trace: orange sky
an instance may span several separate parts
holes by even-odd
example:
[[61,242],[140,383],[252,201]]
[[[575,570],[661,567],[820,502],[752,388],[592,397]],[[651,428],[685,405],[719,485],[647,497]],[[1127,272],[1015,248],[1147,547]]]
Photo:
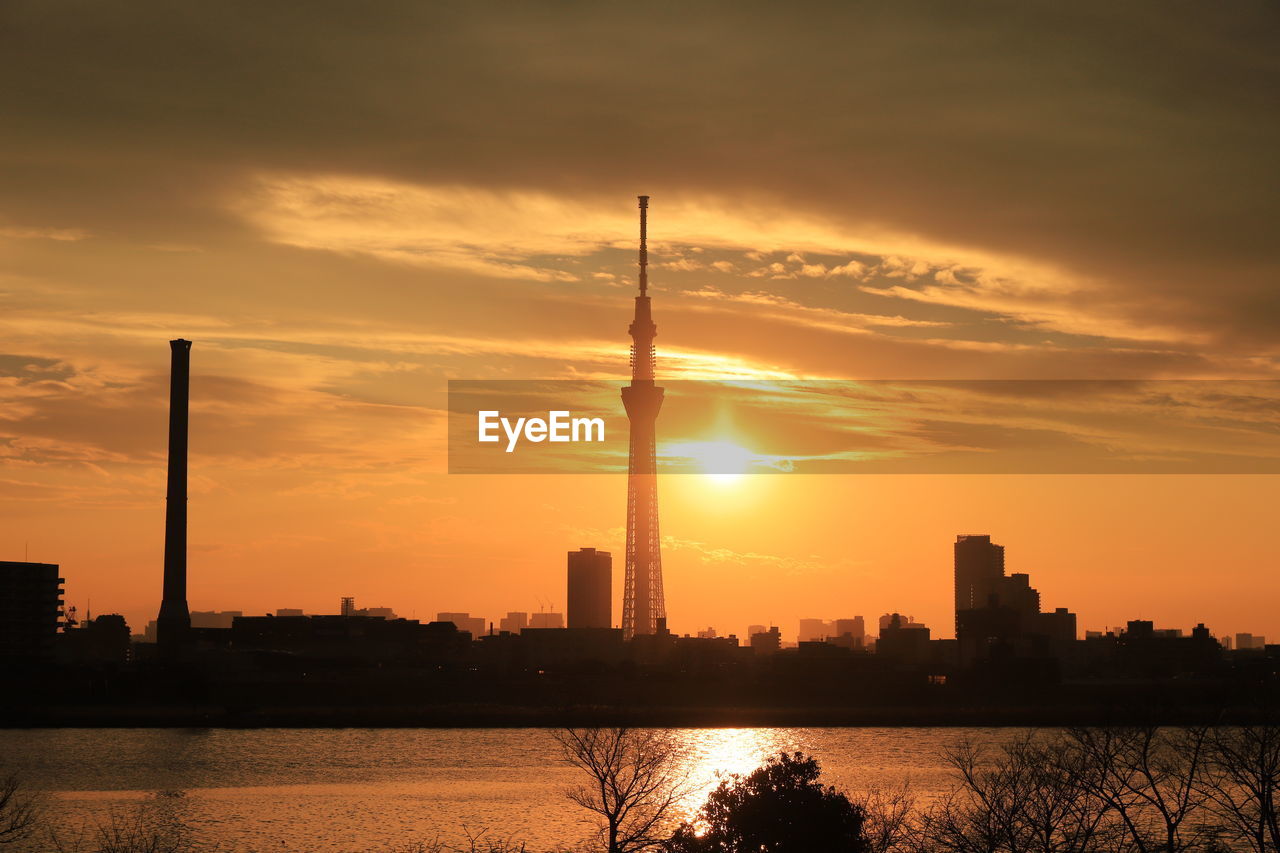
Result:
[[[10,4],[0,34],[0,74],[22,83],[0,93],[0,400],[0,558],[61,562],[70,605],[124,613],[136,630],[158,609],[163,519],[167,339],[193,338],[190,600],[193,609],[334,611],[342,594],[424,619],[446,609],[485,615],[564,606],[564,551],[588,544],[621,553],[625,482],[617,476],[446,475],[446,380],[624,377],[633,286],[636,193],[651,194],[651,276],[663,379],[1280,379],[1277,218],[1276,9],[1261,3],[1212,8],[918,4],[709,4],[690,11],[591,6],[553,11],[517,4],[446,9],[401,2],[369,8],[193,7],[156,2],[113,10],[70,3]],[[949,635],[950,545],[957,532],[990,532],[1051,606],[1070,606],[1090,629],[1147,617],[1164,626],[1280,634],[1278,551],[1267,535],[1280,488],[1277,475],[921,476],[668,477],[661,490],[667,605],[675,631],[775,622],[793,636],[797,619],[904,611]],[[1223,441],[1222,454],[1275,431],[1266,408],[1253,432]]]

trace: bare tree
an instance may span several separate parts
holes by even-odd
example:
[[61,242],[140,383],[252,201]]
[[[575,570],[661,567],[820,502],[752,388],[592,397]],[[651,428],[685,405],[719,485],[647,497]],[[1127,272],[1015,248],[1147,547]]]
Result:
[[448,844],[441,840],[411,842],[391,848],[385,853],[526,853],[525,843],[508,840],[483,838],[484,832],[475,833],[464,829],[467,840],[466,846],[456,846]]
[[618,727],[614,728],[568,728],[555,733],[566,761],[589,775],[589,782],[569,788],[566,793],[571,800],[597,816],[600,839],[607,853],[633,853],[658,846],[679,802],[692,791],[677,771],[681,750],[669,734],[660,731]]
[[56,853],[194,853],[198,850],[204,853],[215,853],[220,848],[207,844],[198,844],[187,827],[172,810],[172,801],[182,799],[182,792],[158,792],[154,797],[131,806],[112,807],[102,819],[86,821],[74,827],[48,830],[47,849]]
[[1280,727],[1273,724],[1214,729],[1210,732],[1207,745],[1207,771],[1201,781],[1200,789],[1209,810],[1220,823],[1221,832],[1231,841],[1257,853],[1275,853],[1280,849]]
[[1167,730],[1152,726],[1133,727],[1070,728],[1067,732],[1063,751],[1072,756],[1076,783],[1082,794],[1098,798],[1117,818],[1136,853],[1179,853],[1207,843],[1215,832],[1201,818],[1205,803],[1200,793],[1206,758],[1207,727]]
[[1105,818],[1106,806],[1077,787],[1078,771],[1062,753],[1060,742],[1028,735],[995,750],[993,755],[965,742],[946,755],[961,784],[944,799],[920,815],[916,837],[916,848],[970,853],[1063,853],[1069,851],[1114,849]]
[[905,820],[903,830],[875,849],[931,853],[1180,853],[1221,850],[1280,853],[1280,727],[1273,725],[1210,728],[1112,727],[1074,728],[1055,736],[1029,735],[998,748],[981,749],[967,742],[947,755],[959,783],[941,800]]
[[14,771],[0,779],[0,844],[15,843],[28,837],[34,830],[38,815],[38,797],[25,787],[19,775]]
[[916,812],[916,800],[909,783],[905,782],[895,787],[873,787],[852,801],[864,812],[863,832],[869,853],[892,853],[913,848],[917,829],[914,819]]

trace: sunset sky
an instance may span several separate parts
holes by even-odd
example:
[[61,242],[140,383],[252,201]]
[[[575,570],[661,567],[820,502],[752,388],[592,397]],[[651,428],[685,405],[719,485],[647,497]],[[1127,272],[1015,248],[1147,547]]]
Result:
[[[626,478],[608,475],[447,474],[447,380],[600,380],[626,377],[635,265],[636,194],[650,194],[651,277],[660,380],[1280,380],[1280,50],[1280,10],[1273,4],[979,2],[614,4],[610,3],[104,3],[10,0],[0,7],[0,555],[62,564],[68,605],[124,614],[137,632],[159,609],[169,339],[193,339],[189,602],[193,610],[336,612],[340,595],[425,620],[440,611],[564,610],[565,551],[591,545],[615,553],[615,600],[621,596]],[[1052,606],[1078,611],[1082,631],[1153,618],[1159,626],[1279,634],[1278,474],[1011,475],[671,476],[660,487],[667,609],[676,632],[775,623],[793,640],[798,618],[906,613],[951,636],[951,544],[957,533],[990,533]],[[1273,395],[1201,452],[1272,454],[1280,412]],[[698,439],[751,444],[721,424]]]

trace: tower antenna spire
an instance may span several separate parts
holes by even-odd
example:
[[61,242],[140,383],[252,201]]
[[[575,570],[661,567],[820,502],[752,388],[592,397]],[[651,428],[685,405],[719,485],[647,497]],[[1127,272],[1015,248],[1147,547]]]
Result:
[[638,196],[640,215],[639,267],[639,285],[640,295],[647,295],[647,214],[649,195]]

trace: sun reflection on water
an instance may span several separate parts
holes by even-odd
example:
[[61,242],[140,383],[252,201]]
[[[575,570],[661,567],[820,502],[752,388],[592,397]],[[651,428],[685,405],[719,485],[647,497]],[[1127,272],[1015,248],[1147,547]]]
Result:
[[732,774],[745,775],[763,764],[770,755],[796,749],[795,740],[787,729],[682,729],[675,733],[684,753],[680,759],[679,775],[689,786],[690,792],[682,802],[675,817],[679,821],[691,821],[707,797],[724,778]]

